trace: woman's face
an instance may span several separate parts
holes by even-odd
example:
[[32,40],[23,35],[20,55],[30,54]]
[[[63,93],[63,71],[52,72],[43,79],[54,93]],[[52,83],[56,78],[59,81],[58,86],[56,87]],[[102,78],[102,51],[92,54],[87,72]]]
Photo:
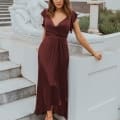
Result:
[[53,0],[53,3],[57,9],[59,9],[63,7],[64,1],[65,0]]

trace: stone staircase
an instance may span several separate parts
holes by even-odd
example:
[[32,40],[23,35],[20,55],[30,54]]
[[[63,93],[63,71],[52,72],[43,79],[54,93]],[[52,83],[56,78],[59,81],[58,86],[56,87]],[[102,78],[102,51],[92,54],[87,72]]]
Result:
[[22,76],[21,71],[21,66],[10,61],[9,58],[9,53],[7,50],[1,49],[0,50],[0,119],[3,120],[39,120],[43,119],[39,116],[36,116],[33,114],[35,105],[35,100],[36,88],[35,83],[32,82]]
[[10,7],[13,3],[13,0],[0,0],[0,26],[10,26],[11,24],[10,20],[11,22],[10,16],[9,9],[8,11],[9,5]]

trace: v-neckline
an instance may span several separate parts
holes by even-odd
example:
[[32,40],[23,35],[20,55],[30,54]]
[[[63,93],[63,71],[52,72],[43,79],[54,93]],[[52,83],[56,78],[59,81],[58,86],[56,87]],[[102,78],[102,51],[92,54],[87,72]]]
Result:
[[50,18],[52,17],[49,17],[51,22],[52,22],[52,23],[54,27],[58,27],[61,23],[67,19],[67,15],[65,18],[60,21],[57,25],[55,25],[52,19]]

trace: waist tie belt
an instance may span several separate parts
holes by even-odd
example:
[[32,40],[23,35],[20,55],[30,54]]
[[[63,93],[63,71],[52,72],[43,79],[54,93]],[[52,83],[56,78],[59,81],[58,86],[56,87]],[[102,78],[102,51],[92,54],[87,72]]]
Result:
[[68,37],[66,36],[65,36],[55,33],[47,31],[46,32],[46,36],[51,37],[56,37],[66,39]]

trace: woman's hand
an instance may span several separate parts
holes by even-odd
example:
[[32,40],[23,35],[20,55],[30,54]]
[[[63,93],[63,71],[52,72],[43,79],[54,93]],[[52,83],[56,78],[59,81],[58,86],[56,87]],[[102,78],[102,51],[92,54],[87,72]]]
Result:
[[98,60],[101,60],[102,58],[102,54],[99,52],[94,52],[93,56]]

